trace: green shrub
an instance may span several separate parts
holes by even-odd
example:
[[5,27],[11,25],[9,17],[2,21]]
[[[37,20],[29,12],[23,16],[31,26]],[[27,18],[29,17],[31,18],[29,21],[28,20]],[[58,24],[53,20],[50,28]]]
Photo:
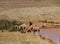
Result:
[[4,19],[0,19],[0,29],[3,33],[3,30],[9,30],[14,31],[14,26],[17,25],[21,25],[22,23],[23,22],[19,22],[15,20],[11,21]]
[[4,19],[0,19],[0,30],[4,31],[2,30],[7,29],[10,27],[10,22],[8,20]]

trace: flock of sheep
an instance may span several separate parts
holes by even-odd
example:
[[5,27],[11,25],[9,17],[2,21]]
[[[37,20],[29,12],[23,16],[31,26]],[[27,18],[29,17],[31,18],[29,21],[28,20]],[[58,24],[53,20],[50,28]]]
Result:
[[16,31],[20,31],[22,33],[27,33],[25,32],[32,33],[39,33],[40,31],[40,27],[39,27],[35,25],[30,25],[27,29],[27,26],[24,22],[24,24],[17,26],[19,25],[16,25],[14,26]]

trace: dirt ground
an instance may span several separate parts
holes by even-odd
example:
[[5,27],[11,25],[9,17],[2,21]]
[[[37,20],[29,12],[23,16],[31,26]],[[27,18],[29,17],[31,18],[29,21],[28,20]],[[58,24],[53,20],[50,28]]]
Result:
[[54,44],[52,41],[48,39],[44,39],[44,37],[38,36],[34,34],[30,33],[23,34],[19,32],[0,32],[0,44]]

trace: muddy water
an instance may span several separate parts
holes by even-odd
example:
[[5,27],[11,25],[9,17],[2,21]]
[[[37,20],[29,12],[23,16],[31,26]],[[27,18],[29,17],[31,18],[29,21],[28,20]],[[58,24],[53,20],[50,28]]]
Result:
[[42,36],[52,40],[53,41],[58,44],[60,44],[60,28],[57,28],[53,29],[39,29],[41,30],[40,33]]

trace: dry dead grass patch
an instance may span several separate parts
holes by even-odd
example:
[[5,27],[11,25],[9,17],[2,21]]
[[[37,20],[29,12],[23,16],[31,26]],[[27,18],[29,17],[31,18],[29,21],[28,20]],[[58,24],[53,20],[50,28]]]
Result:
[[0,35],[0,44],[54,44],[54,43],[47,39],[44,39],[40,36],[35,35],[31,33],[21,34],[23,33],[17,32],[1,32]]

